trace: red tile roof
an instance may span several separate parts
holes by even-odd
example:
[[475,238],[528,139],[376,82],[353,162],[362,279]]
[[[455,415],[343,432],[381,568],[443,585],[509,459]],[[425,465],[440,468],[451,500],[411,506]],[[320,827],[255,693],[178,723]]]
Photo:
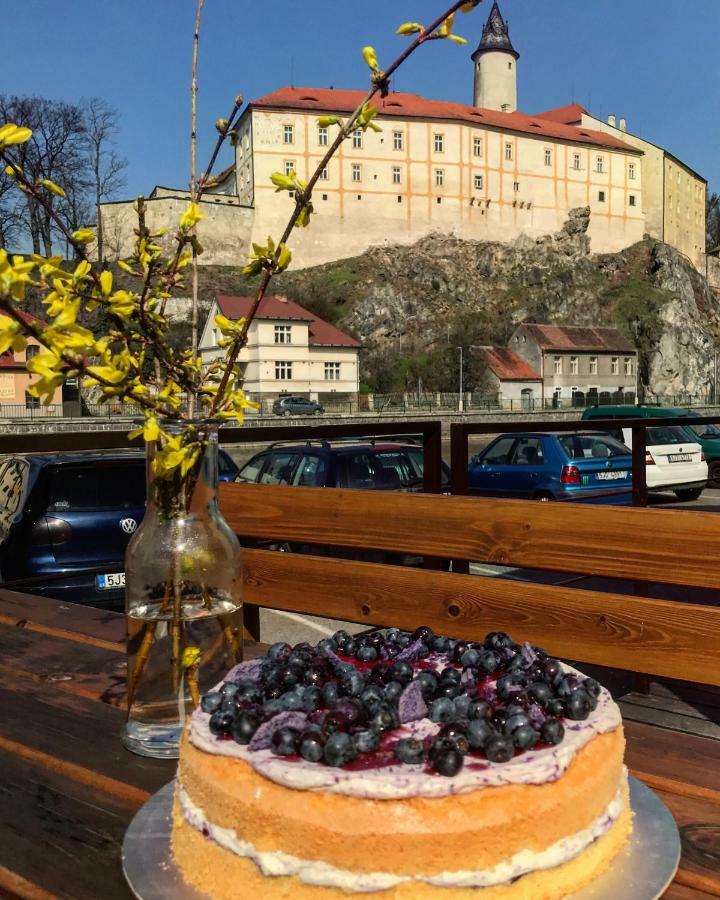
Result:
[[521,326],[542,350],[573,351],[589,351],[635,353],[635,348],[629,340],[616,328],[606,327],[559,326],[536,324],[527,324]]
[[579,104],[572,104],[552,109],[536,114],[536,118],[546,119],[557,123],[571,125],[580,123],[583,115],[589,114],[587,110]]
[[491,371],[501,380],[526,381],[542,381],[541,376],[524,360],[516,352],[503,348],[489,347],[491,348],[483,348],[483,353],[486,364]]
[[[360,343],[334,326],[316,316],[293,301],[281,296],[265,296],[262,300],[255,318],[288,321],[306,321],[309,326],[309,345],[316,346],[361,347]],[[231,319],[236,319],[248,316],[255,298],[221,295],[216,298],[221,313]]]
[[[600,132],[556,122],[547,117],[529,116],[519,112],[507,113],[450,102],[430,100],[415,94],[392,93],[383,99],[378,96],[372,101],[378,108],[378,115],[396,118],[414,118],[468,122],[491,127],[507,132],[517,132],[587,144],[593,144],[639,154],[638,149],[610,135]],[[364,95],[363,91],[285,87],[251,102],[251,108],[293,109],[314,111],[318,113],[334,112],[348,114],[358,106]]]

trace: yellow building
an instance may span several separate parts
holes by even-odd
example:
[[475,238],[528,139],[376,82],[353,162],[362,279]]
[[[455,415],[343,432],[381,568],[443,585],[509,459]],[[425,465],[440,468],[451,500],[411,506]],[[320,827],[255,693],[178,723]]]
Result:
[[[34,338],[28,338],[27,346],[24,350],[14,351],[10,349],[5,353],[0,355],[0,418],[11,417],[15,418],[20,417],[57,416],[62,415],[63,393],[61,386],[56,389],[49,405],[44,405],[39,398],[30,395],[27,390],[36,377],[26,371],[26,362],[42,350],[39,344]],[[21,316],[33,324],[44,325],[43,321],[24,311]]]

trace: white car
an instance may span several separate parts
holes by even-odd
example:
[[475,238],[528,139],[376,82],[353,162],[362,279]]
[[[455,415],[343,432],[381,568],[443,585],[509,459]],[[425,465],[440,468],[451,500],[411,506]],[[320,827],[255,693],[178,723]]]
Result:
[[[646,428],[646,480],[648,491],[652,492],[665,491],[673,491],[680,500],[686,501],[698,499],[707,484],[708,467],[700,444],[690,441],[682,427],[671,425]],[[632,429],[622,427],[622,440],[628,447],[632,447]]]

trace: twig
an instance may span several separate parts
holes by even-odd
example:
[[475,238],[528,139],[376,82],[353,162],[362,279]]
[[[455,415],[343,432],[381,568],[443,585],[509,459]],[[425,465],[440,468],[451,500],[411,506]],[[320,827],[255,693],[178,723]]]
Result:
[[[199,37],[203,4],[204,0],[198,0],[193,45],[192,79],[191,86],[191,134],[190,138],[191,160],[190,187],[191,196],[195,198],[196,188],[197,121],[197,81]],[[196,248],[193,244],[192,273],[191,341],[192,358],[197,359],[198,341],[198,257]],[[196,396],[195,391],[188,391],[188,415],[191,420],[195,416]],[[196,233],[193,227],[193,235]]]
[[127,702],[128,713],[131,709],[134,701],[136,691],[145,667],[155,635],[158,624],[158,620],[149,620],[142,627],[143,635],[132,672],[128,673]]

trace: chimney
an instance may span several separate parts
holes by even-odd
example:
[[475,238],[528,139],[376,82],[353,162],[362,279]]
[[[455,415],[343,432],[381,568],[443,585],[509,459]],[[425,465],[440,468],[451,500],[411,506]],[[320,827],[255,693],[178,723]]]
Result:
[[616,124],[616,117],[613,113],[608,116],[608,124],[612,127],[617,127]]
[[627,125],[625,117],[620,119],[619,127],[621,131],[626,132],[627,130]]

